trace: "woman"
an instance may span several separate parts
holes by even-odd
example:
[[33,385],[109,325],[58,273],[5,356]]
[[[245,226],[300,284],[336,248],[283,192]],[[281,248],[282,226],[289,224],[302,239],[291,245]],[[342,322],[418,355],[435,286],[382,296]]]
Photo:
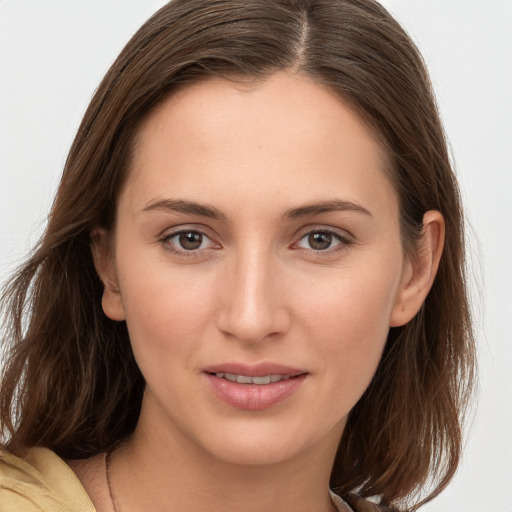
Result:
[[5,296],[10,351],[0,395],[2,425],[7,438],[0,468],[0,502],[6,510],[75,510],[128,512],[138,510],[358,510],[413,509],[440,492],[454,475],[460,454],[460,423],[471,385],[473,348],[464,277],[462,212],[425,66],[408,36],[378,3],[360,0],[175,0],[156,13],[136,34],[110,69],[91,102],[70,152],[45,234],[33,256],[14,278]]

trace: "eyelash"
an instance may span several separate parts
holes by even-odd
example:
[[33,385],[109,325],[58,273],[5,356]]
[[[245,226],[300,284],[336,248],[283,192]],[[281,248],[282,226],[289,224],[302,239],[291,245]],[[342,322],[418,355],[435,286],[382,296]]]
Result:
[[328,235],[334,238],[339,242],[336,246],[321,250],[322,249],[306,248],[298,248],[297,250],[313,251],[316,254],[320,256],[326,256],[335,252],[346,249],[348,247],[353,244],[353,240],[348,236],[335,229],[323,227],[321,227],[314,229],[310,229],[308,232],[304,233],[298,241],[293,244],[296,245],[301,241],[312,235],[317,234]]
[[[160,240],[168,252],[187,257],[196,257],[206,250],[216,250],[222,246],[212,241],[210,237],[200,230],[196,229],[180,229],[164,235]],[[328,235],[339,242],[333,247],[329,247],[325,249],[320,249],[297,247],[296,250],[312,252],[317,255],[322,256],[345,249],[353,244],[353,240],[348,236],[334,229],[320,227],[316,229],[311,229],[302,235],[297,242],[292,243],[292,248],[308,237],[315,234]],[[178,249],[171,241],[177,237],[186,234],[192,234],[202,236],[201,245],[206,240],[217,247],[190,249]]]
[[[196,229],[183,229],[183,228],[167,234],[160,240],[166,250],[172,253],[187,257],[193,257],[197,256],[201,252],[208,250],[215,250],[218,246],[220,249],[220,245],[216,244],[212,241],[210,237],[200,230]],[[193,249],[188,250],[183,248],[181,249],[176,248],[176,244],[173,244],[171,241],[175,238],[186,234],[190,234],[199,235],[202,237],[201,244],[206,240],[208,240],[217,247],[213,248]]]

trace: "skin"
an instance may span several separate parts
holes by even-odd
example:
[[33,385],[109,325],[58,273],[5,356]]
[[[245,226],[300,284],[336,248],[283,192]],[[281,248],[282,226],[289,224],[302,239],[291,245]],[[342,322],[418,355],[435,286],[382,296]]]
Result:
[[[386,172],[387,159],[376,139],[355,113],[329,90],[302,76],[282,72],[252,86],[212,80],[185,87],[171,96],[148,117],[138,135],[132,169],[119,198],[115,233],[95,229],[93,251],[97,268],[105,286],[103,309],[112,320],[126,320],[135,356],[148,384],[136,433],[113,454],[111,476],[120,510],[200,511],[263,510],[289,511],[332,510],[328,490],[330,468],[349,413],[370,382],[378,365],[390,326],[403,325],[417,313],[432,283],[442,251],[444,224],[438,211],[425,214],[422,247],[415,259],[406,259],[402,248],[398,218],[398,200]],[[242,410],[220,401],[207,384],[203,368],[227,362],[251,364],[273,362],[301,369],[307,375],[297,392],[268,409]],[[72,465],[99,511],[111,510],[101,456]],[[180,246],[179,229],[194,233],[201,245],[191,250]],[[184,201],[203,207],[183,210]],[[312,233],[324,244],[313,246]]]

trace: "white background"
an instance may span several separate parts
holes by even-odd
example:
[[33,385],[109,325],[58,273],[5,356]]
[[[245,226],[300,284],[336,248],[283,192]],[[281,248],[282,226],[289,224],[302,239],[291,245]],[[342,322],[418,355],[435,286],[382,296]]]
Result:
[[[472,287],[480,357],[480,385],[479,400],[468,437],[463,465],[450,487],[437,500],[421,509],[426,512],[512,512],[512,340],[512,105],[512,0],[385,0],[385,4],[402,23],[418,44],[429,66],[456,164],[471,226],[467,236],[471,252]],[[67,152],[82,115],[97,84],[124,44],[143,21],[165,2],[154,0],[0,0],[0,284],[23,257],[41,233]]]

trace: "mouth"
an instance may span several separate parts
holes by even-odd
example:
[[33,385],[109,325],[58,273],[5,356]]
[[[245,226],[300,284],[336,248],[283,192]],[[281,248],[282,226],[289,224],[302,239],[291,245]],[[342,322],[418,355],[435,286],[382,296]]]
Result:
[[[226,362],[209,366],[203,369],[203,371],[220,378],[223,378],[232,382],[262,384],[270,383],[288,379],[303,374],[308,373],[305,369],[289,366],[267,361],[264,361],[257,364],[250,364],[239,362]],[[249,382],[249,379],[256,379],[256,382]],[[266,379],[260,383],[257,378]]]
[[271,363],[264,363],[257,365],[248,365],[233,363],[226,363],[218,366],[206,368],[204,374],[209,387],[218,398],[227,405],[240,409],[256,411],[272,408],[300,391],[307,380],[309,372]]
[[240,384],[269,385],[267,384],[275,383],[288,380],[297,377],[302,374],[293,375],[273,374],[261,376],[249,376],[230,373],[217,372],[213,373],[210,373],[210,375],[214,375],[215,377],[224,379],[231,382],[236,382]]

